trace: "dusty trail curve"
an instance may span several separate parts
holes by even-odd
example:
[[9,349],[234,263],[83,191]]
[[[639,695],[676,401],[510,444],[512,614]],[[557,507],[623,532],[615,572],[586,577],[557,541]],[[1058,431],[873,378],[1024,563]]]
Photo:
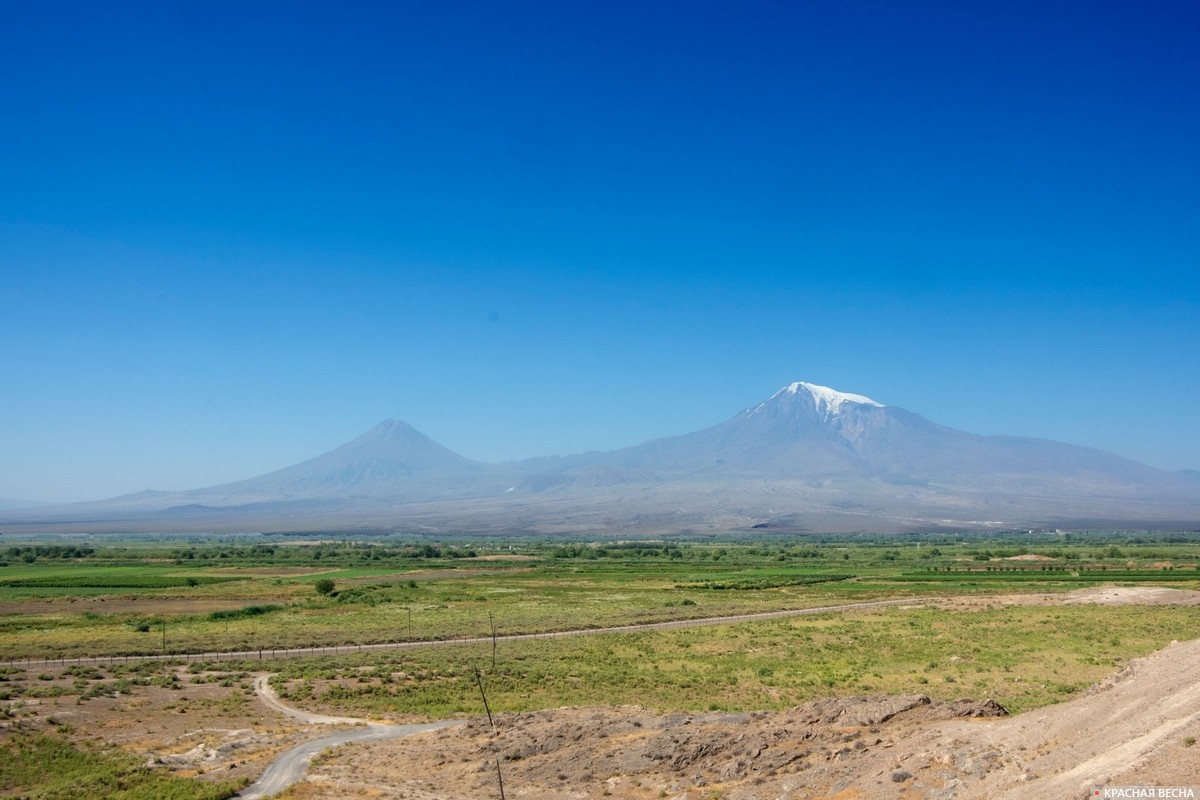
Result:
[[263,773],[260,778],[236,796],[245,800],[260,800],[280,792],[303,778],[313,757],[329,748],[353,742],[397,738],[461,724],[460,720],[442,721],[421,724],[393,725],[346,717],[334,717],[306,712],[283,703],[268,683],[269,675],[260,675],[254,681],[256,694],[265,705],[279,712],[309,724],[320,725],[352,725],[356,727],[303,743],[281,754]]

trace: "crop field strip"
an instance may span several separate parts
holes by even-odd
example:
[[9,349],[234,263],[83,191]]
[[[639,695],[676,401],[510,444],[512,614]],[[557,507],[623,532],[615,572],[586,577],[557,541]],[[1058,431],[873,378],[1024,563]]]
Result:
[[403,641],[357,645],[221,652],[81,657],[53,659],[10,659],[6,662],[8,667],[26,669],[80,665],[93,666],[147,662],[187,663],[191,661],[255,661],[340,655],[462,645],[477,645],[535,640],[551,640],[582,636],[672,630],[705,626],[734,624],[795,616],[854,611],[878,606],[901,605],[917,606],[921,600],[905,597],[840,605],[769,611],[719,617],[684,619],[600,628],[581,629],[454,639]]

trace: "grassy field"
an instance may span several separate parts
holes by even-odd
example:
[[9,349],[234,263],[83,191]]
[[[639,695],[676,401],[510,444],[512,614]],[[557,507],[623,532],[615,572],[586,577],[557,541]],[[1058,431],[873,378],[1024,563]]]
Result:
[[692,629],[499,644],[494,668],[490,645],[458,646],[380,655],[279,662],[275,683],[280,694],[300,704],[342,714],[389,715],[414,713],[439,718],[459,713],[479,714],[481,701],[473,670],[482,670],[492,710],[520,711],[568,705],[637,704],[660,710],[782,710],[822,696],[868,694],[926,694],[937,699],[992,698],[1014,713],[1063,700],[1096,682],[1130,659],[1147,654],[1174,640],[1200,636],[1194,607],[999,606],[973,610],[893,609],[817,615]]
[[[38,544],[10,545],[0,555],[0,660],[250,650],[487,636],[494,624],[500,633],[533,633],[818,606],[882,598],[1068,590],[1096,584],[1199,586],[1200,535],[1155,536],[1109,535],[1001,539],[936,538],[848,538],[819,541],[570,543],[512,542],[465,545],[344,542],[320,545],[123,543],[69,555],[37,554]],[[315,590],[322,578],[334,584],[328,595]]]

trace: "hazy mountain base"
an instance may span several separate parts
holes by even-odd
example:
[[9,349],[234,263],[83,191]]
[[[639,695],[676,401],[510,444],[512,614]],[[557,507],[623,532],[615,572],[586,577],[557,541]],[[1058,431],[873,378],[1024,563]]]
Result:
[[[733,507],[726,506],[719,495],[701,494],[672,489],[656,491],[651,502],[642,494],[587,492],[548,498],[536,505],[489,499],[393,505],[381,502],[306,501],[216,508],[195,506],[141,514],[99,513],[76,516],[14,517],[0,523],[0,534],[189,533],[195,534],[270,533],[302,533],[340,535],[516,536],[541,535],[564,537],[649,537],[825,533],[832,534],[961,531],[1064,530],[1200,530],[1200,513],[1179,505],[1149,504],[1108,508],[1102,503],[1013,507],[993,499],[972,505],[961,500],[941,506],[909,504],[877,509],[857,501],[764,502],[754,494],[732,499]],[[772,493],[791,493],[785,485]]]
[[291,533],[448,535],[656,536],[831,533],[896,533],[929,531],[1038,529],[1045,530],[1179,530],[1200,527],[1200,512],[1177,504],[1087,501],[1071,503],[991,496],[941,495],[927,486],[918,497],[897,497],[885,507],[853,496],[853,488],[814,488],[800,482],[777,480],[746,486],[673,485],[650,487],[600,487],[527,497],[507,495],[496,497],[397,504],[377,499],[292,501],[230,506],[187,505],[160,511],[96,511],[75,516],[57,514],[0,521],[0,533]]

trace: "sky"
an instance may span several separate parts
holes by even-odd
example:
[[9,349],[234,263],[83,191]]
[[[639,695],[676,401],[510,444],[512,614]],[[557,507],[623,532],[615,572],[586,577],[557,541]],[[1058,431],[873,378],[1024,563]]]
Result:
[[618,447],[714,425],[799,379],[860,394],[969,432],[1043,437],[1104,449],[1166,470],[1200,467],[1200,7],[1193,2],[997,2],[575,3],[46,2],[0,3],[0,498],[66,503],[150,489],[197,488],[261,474],[331,450],[387,418],[401,419],[463,456],[490,462]]

